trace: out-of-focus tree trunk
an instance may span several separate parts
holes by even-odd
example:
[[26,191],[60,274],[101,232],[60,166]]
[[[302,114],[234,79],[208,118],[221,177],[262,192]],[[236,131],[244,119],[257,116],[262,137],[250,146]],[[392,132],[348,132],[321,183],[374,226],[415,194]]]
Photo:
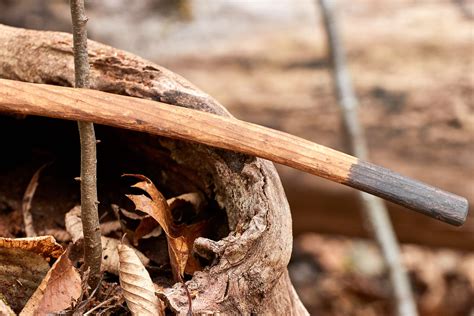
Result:
[[[334,86],[343,118],[345,132],[353,154],[359,158],[365,160],[369,159],[368,149],[364,131],[359,119],[358,108],[358,101],[355,95],[346,62],[344,48],[340,39],[336,15],[334,11],[334,2],[330,0],[319,0],[326,32],[329,54],[331,58]],[[386,206],[382,200],[372,195],[359,191],[359,196],[363,206],[363,213],[369,229],[378,245],[389,273],[397,315],[402,316],[417,316],[417,310],[407,273],[402,263],[399,246]]]

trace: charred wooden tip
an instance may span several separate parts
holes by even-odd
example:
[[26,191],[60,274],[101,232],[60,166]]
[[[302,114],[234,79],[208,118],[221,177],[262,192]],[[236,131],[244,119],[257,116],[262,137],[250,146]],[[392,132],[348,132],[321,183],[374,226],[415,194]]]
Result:
[[367,192],[431,217],[456,226],[462,225],[466,220],[468,212],[468,201],[464,198],[398,174],[388,169],[363,161],[359,161],[352,165],[348,176],[347,185],[360,190]]

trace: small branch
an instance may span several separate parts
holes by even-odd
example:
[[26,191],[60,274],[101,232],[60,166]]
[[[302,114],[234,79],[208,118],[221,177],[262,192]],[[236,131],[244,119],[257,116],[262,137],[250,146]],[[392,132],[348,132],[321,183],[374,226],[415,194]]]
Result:
[[87,39],[87,30],[86,26],[88,19],[85,13],[84,0],[70,0],[71,12],[73,31],[74,66],[75,76],[75,88],[89,88],[90,86],[89,80],[90,72],[90,67],[88,58]]
[[[357,111],[358,103],[346,65],[344,51],[340,40],[335,16],[333,12],[333,0],[319,0],[324,22],[333,68],[334,83],[343,116],[344,126],[351,148],[351,152],[360,159],[368,160],[368,149],[363,129],[360,123]],[[374,234],[388,268],[396,302],[398,315],[409,316],[418,315],[408,277],[401,261],[399,247],[385,204],[375,196],[360,191],[360,196],[363,206],[364,213],[370,229]]]
[[[102,252],[100,228],[99,224],[98,211],[97,182],[96,140],[93,123],[78,121],[78,125],[80,137],[81,153],[81,204],[84,238],[84,261],[86,268],[90,268],[89,278],[88,282],[91,288],[96,288],[100,279],[100,269]],[[70,0],[73,29],[74,61],[75,75],[75,88],[89,88],[89,78],[90,68],[88,59],[87,42],[87,18],[85,14],[84,0]]]
[[106,300],[101,302],[85,313],[84,312],[83,316],[93,315],[93,311],[94,312],[100,308],[102,308],[104,306],[109,304],[115,300],[117,300],[117,298],[115,297],[111,297],[107,299]]

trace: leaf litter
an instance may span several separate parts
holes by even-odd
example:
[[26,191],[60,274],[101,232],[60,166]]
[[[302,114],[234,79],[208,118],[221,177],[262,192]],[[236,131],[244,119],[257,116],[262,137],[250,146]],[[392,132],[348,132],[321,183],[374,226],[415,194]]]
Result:
[[[121,242],[117,239],[101,236],[102,252],[102,263],[101,265],[103,270],[116,275],[119,275],[119,260],[118,247]],[[80,206],[76,206],[66,214],[65,219],[66,229],[72,237],[72,242],[77,243],[83,239],[82,221],[80,215],[81,213]],[[142,253],[138,249],[132,248],[145,266],[148,265],[150,260]]]
[[[130,239],[136,247],[141,241],[150,240],[154,243],[166,239],[170,266],[174,281],[184,282],[185,273],[189,275],[203,268],[192,252],[194,240],[205,233],[209,225],[209,220],[196,220],[206,205],[203,196],[198,193],[186,193],[166,200],[150,179],[141,175],[129,175],[140,181],[131,187],[142,190],[144,194],[132,194],[126,195],[134,204],[136,210],[132,212],[112,204],[113,211],[118,219],[101,223],[103,254],[102,263],[103,271],[110,273],[101,282],[100,289],[90,289],[87,285],[88,272],[75,268],[81,265],[83,232],[79,206],[72,208],[65,216],[65,228],[46,227],[38,231],[46,236],[21,238],[0,238],[0,266],[12,269],[0,269],[0,312],[6,315],[35,315],[57,313],[65,313],[75,315],[88,315],[116,311],[121,309],[125,311],[125,302],[133,315],[164,315],[165,305],[156,295],[156,291],[172,284],[159,278],[154,283],[146,267],[155,272],[165,267],[149,266],[153,263],[144,254],[134,247],[126,243]],[[22,206],[22,214],[29,213],[42,166],[33,176],[24,195]],[[55,241],[54,235],[62,242],[70,245],[67,251]],[[122,241],[105,235],[123,236]],[[191,296],[187,290],[189,301],[189,311],[191,311]],[[129,221],[135,221],[136,225],[129,225]],[[31,218],[30,227],[34,226]]]

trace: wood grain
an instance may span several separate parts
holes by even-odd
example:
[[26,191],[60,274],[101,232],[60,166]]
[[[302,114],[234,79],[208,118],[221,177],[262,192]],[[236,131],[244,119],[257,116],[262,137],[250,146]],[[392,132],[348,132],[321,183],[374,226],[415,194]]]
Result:
[[[454,225],[462,225],[467,215],[467,200],[461,197],[428,186],[420,182],[415,186],[407,184],[415,181],[374,165],[370,164],[373,175],[366,177],[367,168],[357,169],[359,162],[357,158],[285,133],[235,119],[169,105],[164,103],[111,94],[93,90],[78,89],[36,84],[0,79],[0,112],[43,116],[71,120],[81,120],[183,140],[195,142],[260,157],[365,191],[410,208],[416,211]],[[377,180],[375,186],[370,180],[373,176],[374,169]],[[426,191],[433,193],[425,196]]]

